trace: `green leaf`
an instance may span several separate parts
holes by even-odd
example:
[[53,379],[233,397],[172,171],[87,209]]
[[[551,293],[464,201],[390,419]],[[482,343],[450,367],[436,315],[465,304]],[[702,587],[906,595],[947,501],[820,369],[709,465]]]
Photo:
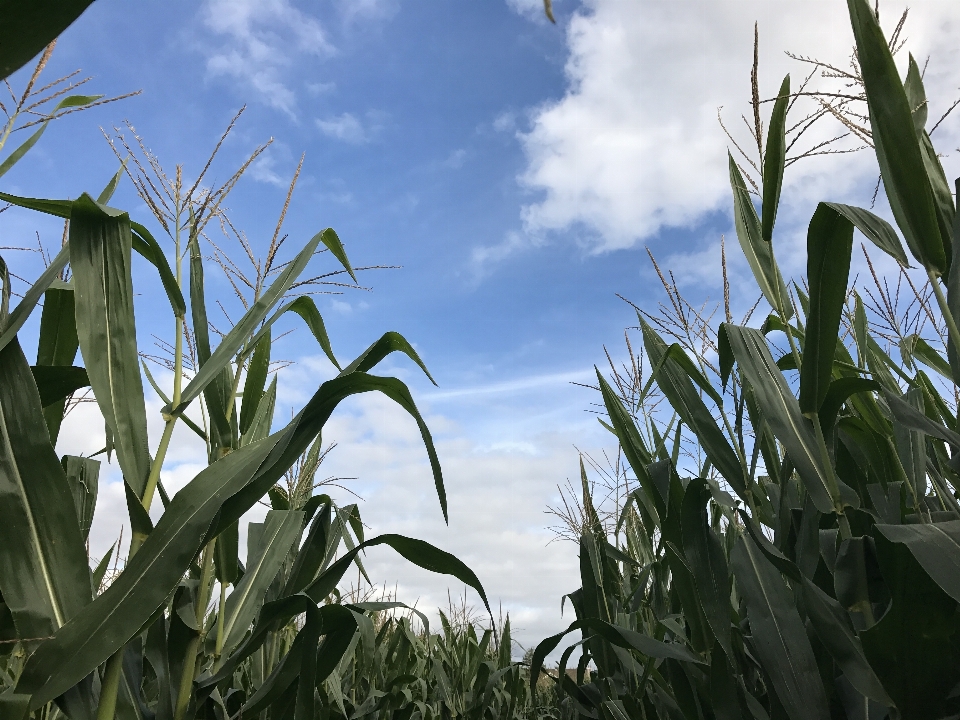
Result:
[[934,204],[934,198],[914,124],[910,106],[889,47],[875,15],[865,0],[847,0],[848,7],[855,39],[859,63],[868,105],[873,139],[885,190],[894,216],[915,258],[926,269],[944,275],[949,266]]
[[858,207],[835,203],[823,203],[847,219],[866,237],[878,247],[896,260],[902,267],[909,267],[909,263],[899,238],[893,227],[883,219],[869,211]]
[[29,61],[67,29],[84,11],[93,0],[38,0],[26,4],[8,0],[0,6],[0,14],[4,19],[0,29],[0,78],[6,78]]
[[0,165],[0,176],[5,174],[33,147],[43,134],[47,128],[48,122],[43,122],[37,130],[31,134],[31,136],[13,151]]
[[90,458],[66,455],[60,461],[71,490],[83,540],[87,541],[95,510],[98,491],[98,483],[100,467],[100,461]]
[[[209,434],[208,450],[210,462],[217,461],[222,455],[224,450],[233,449],[234,443],[231,420],[227,415],[227,410],[234,402],[232,395],[232,380],[228,360],[218,372],[212,374],[211,382],[203,390],[207,411]],[[192,234],[188,243],[190,258],[190,286],[191,308],[198,364],[201,369],[208,363],[212,355],[206,309],[203,262],[197,235]]]
[[104,205],[108,204],[116,190],[125,170],[126,160],[123,160],[117,172],[113,175],[97,198],[97,203]]
[[272,341],[269,329],[267,329],[266,334],[253,345],[252,340],[250,344],[254,347],[253,356],[248,367],[244,383],[239,422],[239,431],[243,436],[247,433],[256,415],[263,396],[269,369]]
[[[37,366],[73,366],[79,346],[76,328],[74,293],[72,285],[65,285],[61,287],[51,286],[44,294],[44,303],[41,317],[37,356]],[[65,409],[65,402],[48,401],[41,391],[41,402],[44,406],[44,415],[51,441],[55,446]],[[86,380],[77,388],[90,384]],[[65,391],[63,398],[70,393]],[[52,403],[54,407],[46,407]]]
[[599,371],[595,368],[604,404],[613,428],[625,455],[647,499],[652,504],[660,518],[666,518],[666,505],[664,499],[654,486],[653,482],[647,470],[647,466],[653,460],[643,441],[634,421],[627,412],[619,398]]
[[[431,438],[404,384],[397,380],[356,373],[324,383],[303,410],[284,429],[262,441],[238,449],[205,469],[173,498],[150,536],[110,587],[30,657],[18,683],[19,691],[32,693],[34,706],[38,708],[78,682],[139,633],[156,609],[167,600],[202,547],[239,518],[265,494],[308,447],[342,399],[361,392],[381,391],[415,416],[437,473],[439,468]],[[442,488],[442,477],[435,475],[438,486]]]
[[875,535],[878,559],[883,578],[891,597],[889,608],[876,624],[859,634],[866,658],[905,720],[946,717],[952,712],[952,702],[948,697],[957,680],[960,655],[957,650],[960,627],[956,601],[941,590],[915,559],[906,543],[885,540],[889,526],[874,526],[883,529]]
[[891,542],[903,544],[910,552],[927,574],[946,593],[960,603],[960,520],[914,525],[876,525],[876,530]]
[[327,228],[320,233],[318,237],[321,241],[348,272],[356,284],[358,282],[343,246],[336,232],[331,228]]
[[785,163],[786,145],[785,135],[786,119],[790,98],[790,77],[788,74],[784,79],[777,96],[771,116],[764,158],[763,176],[762,219],[762,238],[767,244],[771,243],[780,197]]
[[834,427],[840,410],[844,403],[855,394],[866,392],[878,392],[882,389],[879,384],[870,379],[855,377],[844,377],[831,381],[825,397],[820,406],[819,418],[825,437]]
[[771,680],[778,699],[791,720],[821,719],[826,720],[830,717],[826,697],[809,640],[790,593],[779,574],[760,551],[752,539],[742,536],[738,540],[731,557],[738,593],[745,599],[755,653],[762,667]]
[[179,405],[170,411],[180,414],[231,361],[266,315],[291,287],[310,260],[320,240],[319,234],[313,238],[284,269],[271,285],[249,309],[226,335],[215,350],[183,391]]
[[[301,296],[285,304],[271,316],[249,342],[247,347],[252,349],[247,352],[253,352],[252,348],[258,346],[262,338],[268,334],[273,323],[288,311],[296,313],[302,318],[326,355],[331,362],[339,370],[343,370],[334,356],[330,342],[326,332],[323,320],[313,299],[308,296]],[[240,356],[245,357],[246,353]]]
[[820,202],[810,222],[807,237],[808,262],[807,266],[811,305],[808,315],[800,372],[799,406],[803,414],[817,413],[827,394],[830,383],[839,335],[840,322],[846,294],[852,247],[853,225],[843,216],[826,204]]
[[149,231],[142,224],[131,222],[132,231],[131,235],[132,249],[136,251],[156,268],[172,309],[175,316],[181,318],[185,317],[186,311],[186,305],[179,285],[162,249],[159,244]]
[[54,404],[58,405],[77,390],[90,385],[86,369],[82,367],[68,366],[51,366],[39,365],[31,367],[32,374],[40,395],[41,406],[45,408]]
[[884,391],[884,397],[893,415],[894,419],[906,427],[926,434],[944,441],[956,448],[960,448],[960,435],[940,424],[933,421],[920,411],[904,400],[890,392]]
[[38,395],[26,360],[17,341],[13,341],[0,351],[0,590],[16,624],[19,638],[42,638],[50,635],[81,611],[91,598],[86,553],[68,480],[48,438]]
[[846,610],[837,602],[807,578],[802,577],[802,591],[806,613],[823,645],[841,668],[845,676],[862,695],[890,707],[895,706],[864,655],[861,643],[851,624]]
[[731,585],[727,562],[720,542],[708,523],[707,503],[713,492],[704,480],[695,478],[687,486],[682,503],[681,521],[684,556],[692,574],[704,615],[720,646],[728,658],[733,658],[730,627],[730,607]]
[[[953,242],[951,266],[947,281],[947,292],[948,308],[955,321],[960,322],[960,213],[955,213],[952,231]],[[947,342],[948,359],[951,367],[954,382],[960,385],[960,357],[953,342]],[[960,177],[955,181],[955,190],[960,193]]]
[[75,289],[77,332],[81,351],[92,388],[100,409],[113,436],[119,463],[125,479],[139,496],[143,495],[151,463],[148,449],[146,411],[137,345],[130,260],[131,243],[130,224],[128,214],[106,209],[85,194],[74,202],[70,220],[68,245]]
[[951,382],[953,378],[950,364],[919,335],[913,334],[904,338],[903,343],[907,345],[906,351],[915,359],[919,361]]
[[[745,471],[737,455],[711,413],[704,403],[682,365],[671,358],[665,362],[657,378],[658,385],[686,426],[695,433],[711,462],[739,496],[746,499]],[[639,318],[643,334],[645,349],[653,365],[659,364],[666,353],[666,344],[643,319]]]
[[[821,513],[834,513],[834,506],[827,480],[827,470],[823,466],[815,434],[808,420],[803,417],[798,403],[784,377],[776,367],[763,335],[757,330],[724,323],[721,329],[741,370],[753,389],[762,413],[775,437],[782,443],[799,473],[804,486]],[[855,503],[856,494],[841,483],[841,497]]]
[[488,613],[492,614],[486,594],[479,580],[472,570],[456,557],[437,548],[427,542],[395,534],[384,534],[363,542],[347,552],[324,572],[303,592],[318,603],[327,597],[362,549],[386,543],[408,561],[434,573],[451,575],[478,592]]
[[741,247],[761,291],[771,307],[780,311],[788,319],[793,313],[787,290],[775,260],[772,248],[772,244],[763,240],[760,222],[743,178],[732,156],[728,152],[730,180],[734,203],[734,216],[737,233]]
[[235,584],[239,576],[239,521],[227,527],[216,539],[215,552],[214,558],[216,579],[222,584]]
[[545,659],[559,644],[566,635],[579,629],[588,629],[598,633],[603,639],[620,647],[633,650],[647,657],[661,659],[671,659],[703,665],[703,660],[683,645],[676,643],[666,643],[619,625],[614,625],[596,618],[584,618],[573,623],[564,631],[541,641],[537,646],[530,661],[530,684],[531,692],[535,692],[536,684]]
[[244,575],[233,592],[228,596],[224,614],[223,634],[224,640],[223,650],[226,655],[240,643],[249,630],[270,585],[279,572],[293,545],[299,537],[304,513],[294,510],[271,510],[267,515],[256,558],[245,569]]
[[0,351],[4,348],[13,340],[40,300],[70,259],[69,247],[63,247],[36,281],[24,295],[17,307],[10,313],[5,326],[0,333]]
[[340,373],[341,376],[354,372],[368,372],[388,355],[394,352],[400,352],[406,355],[418,365],[432,383],[436,386],[436,382],[415,350],[403,336],[393,331],[388,331],[368,348]]
[[273,421],[277,388],[277,378],[275,374],[270,385],[258,404],[256,412],[248,430],[241,438],[241,446],[267,437],[270,433]]

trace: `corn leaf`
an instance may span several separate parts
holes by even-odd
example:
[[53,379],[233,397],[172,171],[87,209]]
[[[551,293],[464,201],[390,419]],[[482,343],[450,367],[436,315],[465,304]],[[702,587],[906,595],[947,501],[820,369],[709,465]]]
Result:
[[791,720],[826,720],[830,717],[825,694],[813,652],[792,597],[780,575],[764,556],[750,537],[740,536],[731,556],[738,592],[745,599],[755,654],[766,674],[771,680],[781,705]]
[[771,307],[780,311],[788,318],[792,316],[793,309],[789,299],[787,290],[774,257],[772,244],[763,240],[760,222],[741,173],[732,156],[728,154],[730,179],[734,202],[734,217],[737,234],[741,247],[761,291]]
[[17,341],[12,341],[0,353],[0,589],[3,600],[13,617],[20,638],[43,638],[51,635],[81,611],[91,598],[89,572],[84,544],[68,480],[48,438],[38,395],[29,367]]
[[148,447],[145,403],[137,345],[130,260],[131,240],[129,217],[124,213],[107,209],[85,194],[73,204],[69,232],[70,259],[76,296],[78,340],[91,386],[105,420],[112,433],[119,463],[125,479],[139,496],[143,494],[151,463]]
[[761,237],[767,244],[771,243],[780,197],[785,163],[786,145],[785,133],[787,112],[790,101],[790,78],[788,74],[783,80],[772,111],[764,157],[761,220],[762,230]]
[[940,274],[946,274],[950,262],[945,253],[945,239],[941,236],[930,182],[917,136],[909,102],[889,47],[873,11],[865,0],[847,0],[864,87],[866,92],[873,138],[884,186],[892,211],[913,255],[924,268]]
[[809,224],[807,238],[807,275],[810,286],[810,302],[800,372],[799,406],[803,414],[817,413],[827,394],[831,380],[842,312],[845,302],[852,247],[853,224],[829,205],[820,203]]

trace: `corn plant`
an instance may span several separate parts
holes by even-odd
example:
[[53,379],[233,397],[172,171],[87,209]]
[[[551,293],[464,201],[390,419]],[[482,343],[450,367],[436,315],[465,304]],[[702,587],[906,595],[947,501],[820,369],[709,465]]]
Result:
[[[927,129],[927,102],[920,71],[912,56],[902,80],[874,10],[863,0],[847,0],[856,45],[853,74],[866,105],[862,135],[874,149],[896,228],[866,209],[830,202],[819,203],[807,229],[807,277],[789,288],[775,260],[776,220],[785,163],[786,118],[792,95],[786,78],[773,104],[761,157],[756,207],[739,165],[729,159],[737,237],[770,312],[759,328],[734,324],[730,314],[703,346],[665,341],[657,324],[638,312],[648,375],[646,383],[612,384],[597,371],[606,418],[636,478],[612,534],[602,526],[584,487],[585,526],[580,537],[581,588],[570,595],[577,619],[565,632],[541,642],[532,659],[531,682],[538,680],[540,663],[570,633],[579,631],[580,641],[564,650],[561,667],[577,645],[583,650],[575,679],[559,673],[560,709],[569,718],[892,718],[948,718],[959,713],[960,656],[957,652],[960,549],[960,469],[956,389],[960,381],[960,272],[955,201]],[[855,230],[906,268],[912,258],[926,277],[916,283],[904,273],[913,290],[914,321],[903,323],[888,286],[878,280],[872,309],[848,282]],[[646,411],[654,384],[663,399],[659,407]]]
[[[369,614],[385,608],[331,601],[344,574],[367,548],[386,544],[417,565],[458,578],[486,598],[477,577],[456,558],[424,542],[394,534],[365,539],[356,506],[341,508],[313,492],[322,428],[341,400],[362,392],[381,392],[404,408],[418,424],[429,457],[442,513],[448,517],[443,479],[431,436],[405,384],[370,373],[389,353],[401,352],[427,371],[408,341],[388,332],[344,368],[335,357],[315,303],[304,291],[327,275],[303,276],[321,248],[356,282],[356,274],[334,230],[317,232],[289,261],[279,262],[279,227],[257,272],[241,317],[212,343],[201,246],[207,223],[224,219],[223,202],[251,160],[220,189],[200,187],[206,168],[188,185],[180,169],[169,179],[154,158],[124,158],[120,170],[96,196],[84,192],[75,200],[32,199],[0,193],[5,202],[64,219],[65,244],[12,310],[8,265],[0,261],[0,525],[0,718],[224,717],[268,711],[275,717],[315,718],[324,700],[317,694],[358,637],[368,640]],[[88,386],[105,421],[108,456],[114,456],[122,473],[132,534],[124,568],[103,588],[109,555],[91,570],[85,545],[96,500],[100,461],[90,457],[57,457],[54,448],[68,398]],[[268,386],[272,326],[289,311],[302,318],[337,371],[286,426],[273,433],[276,379]],[[131,252],[139,253],[158,273],[174,332],[170,356],[172,387],[162,388],[142,362],[137,341]],[[206,441],[209,466],[171,498],[160,479],[175,426],[182,422]],[[126,172],[169,240],[170,256],[146,226],[108,204]],[[163,431],[153,455],[150,451],[143,377],[163,401]],[[240,563],[238,520],[267,495],[274,504],[263,523],[250,523],[246,563]],[[37,362],[30,366],[17,335],[42,300]],[[18,161],[62,108],[91,105],[99,97],[62,100],[2,169]],[[278,485],[293,467],[296,475],[293,494]],[[193,403],[202,404],[201,422],[185,415]],[[7,129],[30,107],[19,101]],[[149,516],[157,498],[164,508],[155,524]]]

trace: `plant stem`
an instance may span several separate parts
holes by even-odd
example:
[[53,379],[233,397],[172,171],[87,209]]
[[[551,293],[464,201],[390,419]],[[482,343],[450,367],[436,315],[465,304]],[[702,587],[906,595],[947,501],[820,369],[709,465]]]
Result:
[[142,500],[142,504],[148,512],[150,508],[160,475],[160,473],[178,416],[173,415],[167,417],[164,429],[156,455],[148,477]]
[[101,687],[100,700],[97,713],[97,720],[113,720],[115,714],[120,680],[122,672],[122,663],[124,648],[122,648],[109,658],[106,663]]
[[845,515],[842,500],[839,489],[839,485],[824,437],[818,414],[814,412],[807,414],[813,425],[826,475],[827,488],[833,502],[842,538],[847,539],[853,536],[848,521]]
[[220,587],[220,597],[217,624],[216,650],[215,655],[217,664],[219,664],[223,649],[224,637],[223,638],[224,628],[224,618],[227,582],[221,582]]
[[199,646],[199,634],[189,641],[184,658],[174,716],[174,720],[184,720],[189,704],[195,670],[195,659]]

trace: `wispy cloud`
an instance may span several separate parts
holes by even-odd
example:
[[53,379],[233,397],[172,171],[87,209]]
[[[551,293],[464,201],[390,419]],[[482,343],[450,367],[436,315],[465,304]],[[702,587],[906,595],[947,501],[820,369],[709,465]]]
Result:
[[288,0],[206,0],[201,10],[202,23],[220,41],[204,43],[207,60],[206,67],[209,75],[231,78],[257,93],[257,99],[292,116],[297,108],[296,95],[289,85],[299,57],[306,55],[327,56],[336,52],[319,20],[301,11]]
[[362,115],[362,119],[353,113],[348,112],[323,118],[319,118],[315,121],[319,130],[328,137],[352,144],[365,144],[374,140],[380,134],[389,118],[389,114],[376,110],[369,110]]
[[352,114],[346,112],[340,115],[316,120],[317,126],[323,134],[329,137],[353,144],[363,144],[369,140],[369,134],[360,121]]
[[572,383],[585,383],[595,378],[595,373],[591,370],[576,371],[536,375],[514,379],[507,381],[423,393],[424,398],[431,401],[437,401],[474,396],[491,395],[508,393],[513,394],[527,391],[538,390],[548,387],[563,386]]

